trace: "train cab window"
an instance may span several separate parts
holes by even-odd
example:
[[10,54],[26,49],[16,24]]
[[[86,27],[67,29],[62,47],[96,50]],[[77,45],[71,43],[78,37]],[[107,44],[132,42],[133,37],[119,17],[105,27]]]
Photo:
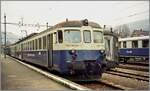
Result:
[[81,41],[81,31],[76,29],[66,29],[64,32],[64,41],[68,43],[80,43]]
[[88,30],[84,30],[83,35],[85,44],[86,43],[90,43],[91,41],[91,32]]
[[47,45],[46,40],[46,36],[44,36],[43,39],[43,49],[46,49],[47,46],[45,45]]
[[39,43],[39,49],[43,48],[41,46],[41,38],[38,39]]
[[149,47],[149,40],[142,40],[142,45],[143,49],[145,46],[146,48]]
[[58,42],[61,43],[63,42],[63,34],[61,30],[58,30]]
[[123,41],[123,48],[126,48],[126,41]]
[[132,48],[138,48],[138,41],[132,41]]
[[93,34],[93,39],[94,43],[102,43],[103,41],[103,35],[101,31],[94,31]]

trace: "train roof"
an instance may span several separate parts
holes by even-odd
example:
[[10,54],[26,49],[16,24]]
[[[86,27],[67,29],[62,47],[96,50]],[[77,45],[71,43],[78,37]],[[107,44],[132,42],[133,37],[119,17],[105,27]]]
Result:
[[[50,27],[50,28],[47,29],[39,33],[33,33],[26,37],[20,40],[13,44],[12,45],[19,43],[32,37],[37,36],[46,32],[51,31],[57,28],[71,27],[80,27],[84,26],[84,20],[69,20],[71,21],[65,20],[67,21],[62,22]],[[88,26],[91,26],[93,28],[98,28],[102,29],[102,27],[97,23],[89,21],[88,24]]]
[[138,40],[142,40],[149,39],[149,36],[142,36],[138,37],[133,37],[123,38],[119,38],[119,41],[127,41]]
[[[77,20],[69,20],[71,21],[65,20],[67,21],[62,22],[50,27],[50,28],[46,30],[41,32],[41,33],[49,31],[57,28],[70,27],[80,27],[84,26],[84,25],[83,21],[85,20],[79,20],[81,21]],[[89,21],[88,24],[88,26],[91,26],[93,28],[101,28],[102,30],[102,27],[97,23]]]
[[25,40],[37,35],[39,33],[33,33],[29,35],[28,36],[23,38],[24,39],[21,39],[13,44],[12,45],[19,43]]

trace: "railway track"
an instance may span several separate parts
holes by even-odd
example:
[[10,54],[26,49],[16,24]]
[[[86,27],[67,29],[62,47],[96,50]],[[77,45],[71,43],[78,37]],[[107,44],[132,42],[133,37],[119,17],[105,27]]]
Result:
[[140,71],[149,72],[149,66],[142,66],[130,64],[119,64],[119,66],[117,67],[121,68],[135,70]]
[[79,82],[77,83],[83,86],[87,87],[91,89],[98,90],[129,90],[133,88],[130,88],[119,85],[117,85],[113,83],[106,81],[108,80],[101,80],[103,79],[96,81],[89,81],[85,82],[85,81],[83,82]]
[[114,75],[116,75],[124,77],[136,79],[149,82],[149,74],[148,74],[145,72],[136,71],[132,70],[122,69],[119,68],[115,69],[111,69],[111,70],[106,72],[106,73]]
[[126,63],[122,62],[119,63],[123,64],[128,64],[141,66],[149,66],[149,62],[143,62],[139,61],[141,62],[128,62]]
[[[92,81],[81,83],[83,82],[74,85],[71,83],[69,82],[71,81],[62,82],[62,84],[64,84],[68,86],[69,87],[70,87],[74,89],[77,89],[80,90],[78,89],[82,90],[80,89],[84,90],[82,89],[87,90],[92,90],[90,89],[99,90],[128,90],[133,89],[135,88],[131,88],[127,86],[119,85],[116,83],[111,82],[113,81],[108,81],[104,79],[102,79],[98,81]],[[56,79],[55,78],[52,74],[52,76],[49,76],[49,73],[45,72],[43,72],[39,69],[37,69],[33,67],[32,66],[25,63],[25,64],[20,61],[21,62],[17,61],[18,62],[29,67],[29,68],[33,68],[31,69],[35,70],[40,73],[42,72],[43,75],[47,76],[52,79]],[[56,80],[58,81],[63,80],[58,78]],[[13,57],[12,59],[14,59]]]

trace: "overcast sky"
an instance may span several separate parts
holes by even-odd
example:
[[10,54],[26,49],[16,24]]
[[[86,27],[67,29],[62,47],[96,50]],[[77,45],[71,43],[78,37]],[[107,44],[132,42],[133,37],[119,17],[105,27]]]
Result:
[[[121,24],[138,20],[147,19],[149,18],[149,1],[69,1],[21,1],[1,1],[1,20],[3,23],[4,19],[4,11],[6,14],[7,18],[7,22],[12,22],[17,23],[20,21],[22,16],[23,18],[24,23],[38,24],[37,23],[44,25],[42,24],[45,24],[45,26],[47,21],[50,25],[54,25],[65,20],[67,18],[70,20],[81,20],[86,18],[90,21],[94,21],[102,25],[103,26],[104,24],[109,25],[115,26]],[[20,31],[21,30],[27,30],[29,35],[31,32],[39,32],[43,30],[47,27],[41,28],[37,31],[37,28],[27,27],[20,27],[12,25],[7,25],[7,31],[10,32],[14,33],[21,36],[25,36],[25,33]],[[2,32],[4,29],[2,24],[2,26]]]

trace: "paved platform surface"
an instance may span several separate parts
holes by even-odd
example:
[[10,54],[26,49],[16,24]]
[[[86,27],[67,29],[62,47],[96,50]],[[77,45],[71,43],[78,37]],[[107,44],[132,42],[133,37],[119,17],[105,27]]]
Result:
[[17,62],[8,57],[5,59],[1,57],[1,61],[0,59],[1,65],[1,72],[2,70],[1,77],[1,89],[4,90],[67,90],[70,88],[65,87],[62,85],[52,80],[47,77],[32,70]]

